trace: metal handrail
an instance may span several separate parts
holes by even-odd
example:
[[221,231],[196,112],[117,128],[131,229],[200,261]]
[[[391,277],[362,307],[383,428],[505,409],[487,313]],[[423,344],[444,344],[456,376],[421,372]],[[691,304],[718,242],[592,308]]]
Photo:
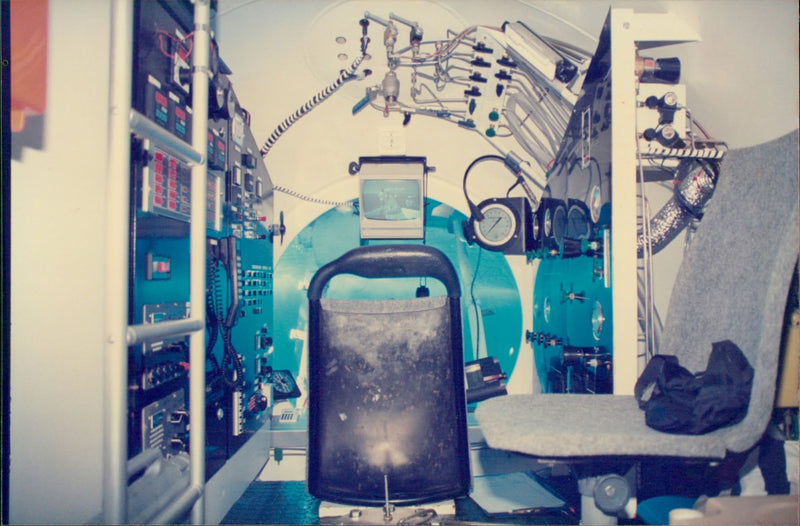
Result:
[[187,318],[189,319],[171,320],[153,324],[140,324],[128,326],[126,334],[127,345],[133,345],[150,342],[167,338],[183,336],[188,335],[196,331],[204,329],[205,325],[204,320],[197,318]]
[[[102,521],[108,524],[127,524],[128,501],[127,482],[132,470],[142,470],[158,459],[151,451],[127,461],[128,346],[161,337],[190,334],[190,371],[189,404],[193,410],[190,416],[190,484],[154,514],[153,522],[160,523],[176,521],[192,507],[192,523],[204,523],[205,450],[205,335],[203,330],[205,315],[205,242],[206,208],[207,162],[206,156],[210,35],[210,0],[194,0],[192,104],[195,113],[191,146],[168,133],[131,108],[133,60],[133,5],[131,0],[114,0],[111,9],[111,61],[106,204],[106,222],[104,350],[104,420]],[[132,132],[156,141],[172,155],[192,166],[192,205],[190,232],[190,308],[193,318],[146,325],[128,325],[128,266],[130,219],[130,136]]]
[[160,459],[163,455],[159,449],[152,448],[144,451],[127,462],[126,470],[128,479],[150,466]]
[[[159,513],[148,521],[152,524],[167,524],[175,522],[182,517],[192,506],[202,502],[202,495],[204,490],[202,486],[191,485],[185,489]],[[193,521],[196,524],[201,524]]]
[[104,398],[103,483],[102,520],[107,524],[123,524],[127,522],[127,413],[128,349],[126,341],[128,318],[128,263],[130,220],[129,214],[130,126],[129,118],[132,98],[132,68],[133,6],[131,0],[114,0],[111,6],[111,61],[107,171],[109,175],[106,188],[104,311]]
[[[201,330],[190,334],[190,365],[189,392],[190,420],[191,424],[189,444],[191,466],[190,490],[199,492],[197,498],[190,501],[188,494],[176,501],[176,505],[186,503],[192,507],[191,521],[195,524],[203,524],[205,520],[205,505],[203,496],[205,485],[205,447],[206,433],[205,410],[206,382],[205,367],[206,361],[205,332]],[[192,133],[192,147],[199,152],[207,153],[210,58],[210,0],[194,0],[194,41],[192,57],[192,103],[194,114]],[[190,244],[190,312],[193,317],[204,321],[206,314],[206,237],[207,163],[206,154],[201,162],[192,167]],[[158,524],[172,518],[167,512],[180,510],[180,506],[171,506],[155,519]]]

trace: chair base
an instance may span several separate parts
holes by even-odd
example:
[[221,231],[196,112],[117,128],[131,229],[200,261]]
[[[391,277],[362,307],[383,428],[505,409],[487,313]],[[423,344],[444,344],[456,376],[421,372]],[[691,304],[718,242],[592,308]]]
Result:
[[[391,522],[385,521],[385,515],[383,506],[375,507],[341,504],[324,501],[320,502],[319,509],[319,519],[326,524],[395,524],[412,517],[429,518],[445,516],[456,516],[455,500],[450,500],[412,506],[393,506]],[[342,520],[334,520],[337,518]]]

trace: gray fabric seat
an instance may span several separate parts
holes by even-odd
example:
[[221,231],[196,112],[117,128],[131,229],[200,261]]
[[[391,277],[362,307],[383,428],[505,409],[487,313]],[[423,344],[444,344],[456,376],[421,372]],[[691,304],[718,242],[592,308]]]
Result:
[[514,395],[490,399],[480,404],[475,413],[488,446],[542,457],[655,456],[723,458],[727,451],[740,452],[749,449],[761,438],[770,418],[774,400],[780,341],[787,293],[798,252],[798,131],[758,146],[730,151],[723,162],[718,186],[682,263],[672,294],[659,353],[676,355],[682,365],[694,372],[705,369],[712,342],[729,339],[740,347],[756,371],[747,416],[738,424],[700,436],[666,434],[646,427],[644,415],[633,396],[556,394]]

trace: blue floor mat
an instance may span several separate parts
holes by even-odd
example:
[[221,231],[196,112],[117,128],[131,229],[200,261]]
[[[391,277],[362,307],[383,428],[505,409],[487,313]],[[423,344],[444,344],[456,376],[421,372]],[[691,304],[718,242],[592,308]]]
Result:
[[318,513],[319,501],[307,493],[304,481],[290,481],[276,482],[254,481],[247,489],[242,496],[231,508],[221,522],[223,524],[267,524],[306,525],[319,524]]

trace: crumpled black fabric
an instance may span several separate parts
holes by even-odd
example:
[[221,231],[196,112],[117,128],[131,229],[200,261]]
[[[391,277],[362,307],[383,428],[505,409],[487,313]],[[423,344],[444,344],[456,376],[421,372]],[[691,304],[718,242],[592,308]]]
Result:
[[641,409],[645,411],[646,423],[650,428],[669,433],[695,435],[707,433],[716,429],[738,423],[745,417],[749,403],[754,371],[738,346],[728,340],[713,343],[706,370],[695,374],[682,367],[674,355],[656,355],[650,361],[635,385],[635,395]]

